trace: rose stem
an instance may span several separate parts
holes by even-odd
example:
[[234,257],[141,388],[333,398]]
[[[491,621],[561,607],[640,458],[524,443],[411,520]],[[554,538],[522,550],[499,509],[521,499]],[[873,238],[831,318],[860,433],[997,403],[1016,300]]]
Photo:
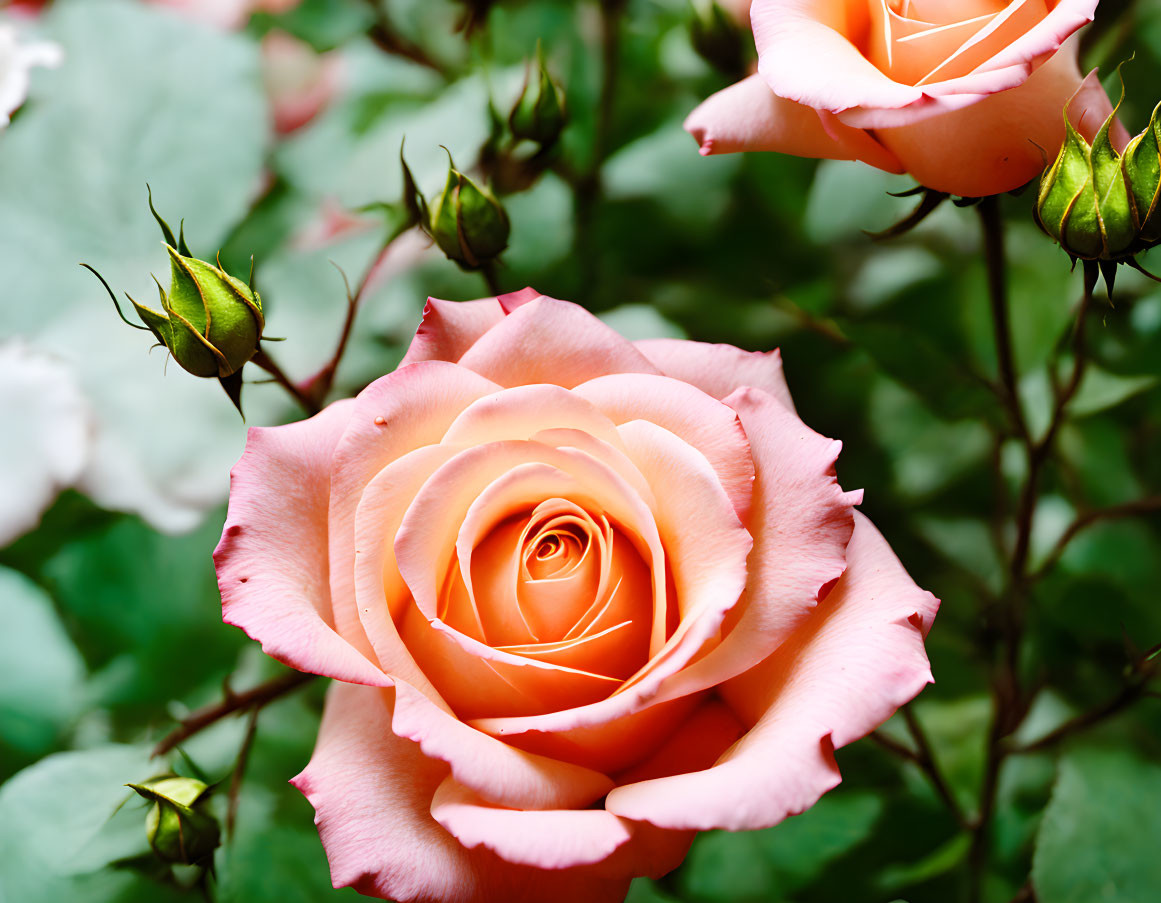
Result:
[[[999,659],[993,666],[992,685],[994,708],[988,740],[977,815],[971,827],[971,840],[968,855],[968,900],[977,903],[981,898],[991,836],[991,827],[1002,764],[1010,751],[1004,741],[1020,726],[1029,704],[1020,685],[1019,658],[1025,618],[1025,601],[1033,579],[1028,573],[1028,560],[1040,478],[1053,450],[1055,439],[1081,382],[1087,361],[1085,331],[1098,271],[1095,263],[1086,263],[1084,271],[1084,293],[1077,311],[1073,335],[1073,367],[1067,386],[1057,392],[1050,423],[1043,437],[1037,441],[1030,433],[1019,400],[1009,321],[1003,226],[997,198],[989,196],[979,204],[1000,381],[996,391],[1008,410],[1015,435],[1025,448],[1027,470],[1017,503],[1016,532],[1000,613],[999,638],[989,638],[988,646],[1003,645]],[[997,485],[1002,492],[1003,481],[997,479]]]
[[276,383],[280,386],[311,416],[318,413],[321,409],[320,405],[301,390],[297,385],[293,383],[273,358],[264,349],[259,348],[251,360],[251,362],[270,373]]
[[489,293],[494,296],[502,295],[502,290],[497,273],[494,261],[489,261],[482,265],[479,271],[484,279]]
[[398,33],[383,6],[383,0],[365,0],[374,15],[374,22],[366,33],[371,41],[382,51],[388,54],[402,57],[436,72],[449,81],[450,76],[443,66],[429,55],[423,48],[407,39]]
[[226,832],[228,839],[233,837],[242,782],[256,733],[260,707],[256,706],[251,708],[243,741],[237,755],[228,793],[228,804],[226,820]]
[[156,744],[151,755],[155,757],[166,754],[184,741],[226,717],[246,711],[257,710],[300,687],[316,679],[317,675],[295,671],[289,671],[243,692],[235,693],[227,689],[224,699],[196,710],[186,717],[180,720],[177,727]]

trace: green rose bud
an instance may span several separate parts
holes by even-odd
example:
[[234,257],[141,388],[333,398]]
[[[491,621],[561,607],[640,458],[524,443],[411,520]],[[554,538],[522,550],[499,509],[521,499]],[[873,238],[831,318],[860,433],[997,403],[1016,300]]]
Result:
[[220,831],[217,821],[205,809],[209,787],[197,779],[171,776],[153,779],[142,784],[128,784],[132,789],[145,799],[154,803],[146,817],[145,827],[149,843],[157,857],[167,863],[193,865],[207,860],[220,843]]
[[195,376],[226,378],[237,372],[256,353],[264,324],[260,297],[245,284],[225,272],[222,268],[183,254],[167,243],[171,264],[171,287],[168,294],[158,285],[162,314],[129,298],[144,323],[169,350],[179,365]]
[[430,210],[431,235],[443,252],[466,269],[475,269],[493,260],[507,247],[510,230],[509,219],[503,207],[495,197],[457,170],[449,154],[449,169],[448,178],[442,193],[435,201]]
[[556,142],[566,123],[565,100],[563,91],[552,79],[546,67],[542,49],[538,43],[534,73],[531,64],[527,68],[522,92],[510,113],[508,123],[513,136],[518,139],[532,141],[544,146],[550,146]]
[[691,17],[689,23],[690,37],[693,48],[707,62],[723,73],[733,76],[742,76],[746,67],[746,42],[747,34],[716,0],[693,0]]
[[1118,260],[1132,253],[1138,233],[1120,156],[1110,142],[1109,132],[1116,115],[1115,109],[1102,126],[1090,146],[1066,118],[1066,138],[1054,163],[1042,176],[1036,208],[1037,218],[1043,229],[1074,257],[1089,260]]
[[1161,137],[1161,103],[1154,110],[1147,128],[1129,142],[1122,159],[1122,170],[1129,189],[1135,223],[1140,233],[1140,241],[1149,247],[1161,240]]

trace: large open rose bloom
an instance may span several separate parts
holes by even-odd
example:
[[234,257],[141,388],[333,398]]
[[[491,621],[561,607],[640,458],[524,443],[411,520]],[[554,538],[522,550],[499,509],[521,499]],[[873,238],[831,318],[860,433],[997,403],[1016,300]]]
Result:
[[1056,153],[1064,137],[1063,110],[1071,97],[1070,118],[1090,140],[1112,108],[1095,76],[1083,80],[1078,68],[1076,32],[1092,19],[1098,0],[753,0],[750,13],[759,59],[758,72],[709,98],[685,122],[704,154],[754,150],[862,161],[891,172],[908,172],[924,186],[958,195],[983,196],[1017,188],[1033,178]]
[[840,444],[810,431],[792,409],[778,356],[673,339],[630,343],[579,307],[528,291],[466,303],[433,300],[400,368],[301,424],[251,430],[245,454],[233,472],[229,514],[216,559],[225,619],[259,640],[267,653],[297,668],[333,678],[313,758],[294,782],[313,804],[335,885],[401,901],[619,901],[633,876],[663,874],[680,863],[696,830],[765,828],[806,809],[840,781],[833,750],[867,734],[931,680],[923,642],[939,603],[911,581],[879,532],[853,508],[861,498],[838,487],[833,466]]

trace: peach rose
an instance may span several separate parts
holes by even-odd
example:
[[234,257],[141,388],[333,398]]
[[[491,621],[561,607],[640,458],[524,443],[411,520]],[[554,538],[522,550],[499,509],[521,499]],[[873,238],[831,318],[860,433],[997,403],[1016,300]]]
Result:
[[632,876],[664,874],[680,862],[697,830],[763,828],[804,810],[840,781],[832,752],[872,730],[931,680],[923,640],[939,603],[912,582],[875,528],[853,509],[861,495],[840,490],[832,467],[840,445],[809,430],[793,411],[777,355],[687,341],[628,342],[580,307],[526,291],[473,302],[431,301],[402,365],[360,393],[299,424],[251,430],[245,453],[233,472],[228,519],[215,557],[225,619],[261,641],[264,651],[294,667],[333,678],[313,758],[293,782],[312,802],[335,885],[398,901],[620,901]]
[[907,172],[925,187],[974,198],[1014,189],[1031,180],[1056,153],[1064,137],[1062,110],[1075,94],[1069,115],[1090,140],[1112,108],[1095,75],[1083,80],[1078,68],[1076,32],[1091,20],[1098,0],[754,0],[750,15],[760,60],[757,73],[707,99],[684,123],[705,154],[755,150],[824,158],[860,160],[890,172]]

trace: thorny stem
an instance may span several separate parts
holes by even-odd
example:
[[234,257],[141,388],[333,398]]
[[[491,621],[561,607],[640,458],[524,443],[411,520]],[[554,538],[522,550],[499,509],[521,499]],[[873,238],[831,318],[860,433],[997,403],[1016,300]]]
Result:
[[305,393],[294,383],[289,378],[272,357],[260,347],[251,360],[256,365],[270,373],[276,383],[282,387],[308,414],[312,416],[321,410],[321,406],[312,398]]
[[345,352],[352,333],[354,323],[372,279],[392,247],[395,241],[406,229],[402,229],[391,233],[378,249],[372,261],[365,271],[356,289],[352,292],[345,272],[335,264],[343,280],[347,302],[347,308],[339,338],[331,358],[325,366],[302,385],[302,392],[319,407],[323,405],[332,387],[338,367]]
[[925,733],[908,704],[901,709],[906,725],[915,745],[914,749],[898,741],[879,731],[874,731],[868,735],[870,739],[889,752],[913,764],[923,772],[942,801],[962,828],[970,829],[971,823],[962,810],[934,757]]
[[1098,707],[1073,717],[1039,739],[1010,750],[1012,754],[1023,754],[1039,752],[1053,748],[1066,739],[1116,715],[1146,695],[1152,668],[1145,668],[1142,673],[1136,676],[1115,695]]
[[317,678],[317,675],[295,671],[287,672],[241,693],[234,693],[227,688],[224,698],[218,702],[202,707],[179,721],[178,726],[155,745],[151,756],[156,757],[167,753],[190,737],[223,719],[242,712],[259,709]]
[[240,792],[251,749],[256,735],[258,719],[261,708],[256,706],[251,708],[245,735],[237,755],[228,793],[228,804],[226,820],[226,832],[228,837],[232,838],[236,821]]
[[906,725],[916,748],[915,762],[927,775],[934,788],[956,820],[963,828],[971,826],[960,805],[953,793],[934,757],[929,741],[910,705],[903,705],[901,711]]
[[1003,224],[998,199],[993,196],[981,201],[978,206],[982,230],[990,300],[1000,382],[1000,395],[1007,409],[1016,433],[1026,439],[1028,431],[1019,398],[1011,337]]
[[1088,511],[1077,516],[1060,537],[1042,565],[1030,576],[1030,580],[1038,580],[1049,572],[1057,564],[1071,542],[1075,537],[1089,527],[1101,521],[1112,520],[1161,511],[1161,495]]
[[402,57],[447,77],[444,67],[427,53],[423,48],[407,39],[398,33],[384,7],[384,0],[365,0],[375,16],[375,21],[368,31],[368,36],[377,47],[386,53]]
[[1053,450],[1055,440],[1083,378],[1086,365],[1086,323],[1098,272],[1096,264],[1085,264],[1084,293],[1077,312],[1073,336],[1073,360],[1070,378],[1065,386],[1057,391],[1049,426],[1040,440],[1031,435],[1020,405],[1009,321],[1002,222],[996,198],[988,198],[979,204],[1000,376],[998,391],[1009,410],[1012,425],[1025,450],[1027,469],[1015,511],[1016,535],[1010,559],[999,628],[1000,656],[993,671],[992,686],[994,705],[976,818],[972,826],[968,860],[968,900],[977,903],[981,898],[990,845],[992,824],[1002,764],[1011,751],[1005,742],[1024,719],[1029,702],[1021,686],[1019,671],[1020,648],[1024,629],[1026,599],[1035,576],[1028,573],[1029,554],[1041,476]]

